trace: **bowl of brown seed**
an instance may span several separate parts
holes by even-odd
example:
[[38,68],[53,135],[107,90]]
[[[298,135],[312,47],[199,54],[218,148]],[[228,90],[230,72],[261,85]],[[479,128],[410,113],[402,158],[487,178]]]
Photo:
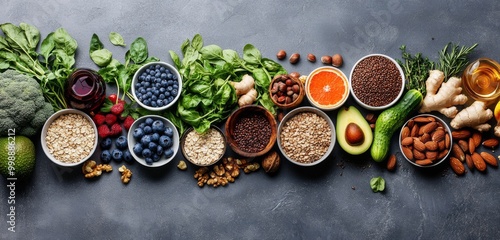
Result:
[[249,105],[237,109],[228,118],[225,125],[225,131],[227,142],[233,151],[244,157],[254,157],[261,156],[268,152],[274,145],[276,141],[277,129],[277,122],[273,115],[266,108],[256,105]]
[[364,108],[370,110],[383,110],[395,104],[401,97],[404,91],[405,81],[404,72],[396,61],[392,58],[386,55],[380,54],[371,54],[363,57],[355,63],[350,73],[349,83],[350,91],[355,101]]

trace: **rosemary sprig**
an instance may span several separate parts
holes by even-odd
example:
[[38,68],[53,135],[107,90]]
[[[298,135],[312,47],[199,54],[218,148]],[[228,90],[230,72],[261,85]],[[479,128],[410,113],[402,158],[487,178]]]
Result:
[[413,56],[405,50],[407,46],[403,45],[399,48],[402,52],[402,58],[404,61],[404,63],[398,59],[397,61],[402,68],[404,72],[405,76],[407,80],[406,89],[415,89],[419,91],[424,95],[426,94],[425,82],[429,75],[429,71],[434,68],[434,62],[430,61],[428,57],[423,57],[421,53],[418,53]]
[[[437,69],[443,72],[446,80],[453,76],[458,76],[463,70],[469,62],[467,57],[469,53],[471,53],[478,44],[476,43],[468,48],[464,46],[460,47],[449,42],[439,53],[439,64],[437,65]],[[451,51],[448,49],[450,47]]]

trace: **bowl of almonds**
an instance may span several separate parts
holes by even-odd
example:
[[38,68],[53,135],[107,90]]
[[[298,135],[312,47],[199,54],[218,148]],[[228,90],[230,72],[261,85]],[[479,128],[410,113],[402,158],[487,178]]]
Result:
[[447,158],[451,151],[452,143],[452,137],[450,128],[443,120],[433,115],[427,114],[421,114],[409,119],[403,126],[400,133],[399,142],[400,149],[407,161],[412,164],[419,167],[430,167],[437,166]]

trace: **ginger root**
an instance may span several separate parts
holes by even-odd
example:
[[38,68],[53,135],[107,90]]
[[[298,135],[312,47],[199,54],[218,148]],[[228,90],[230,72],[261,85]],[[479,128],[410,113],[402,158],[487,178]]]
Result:
[[243,95],[247,93],[252,89],[254,88],[255,84],[253,77],[247,74],[245,74],[240,82],[230,82],[230,84],[234,87],[236,91],[236,95],[239,96]]
[[487,107],[486,103],[481,101],[474,101],[469,107],[465,108],[457,114],[455,118],[454,117],[450,123],[451,127],[455,129],[459,129],[465,127],[471,127],[481,132],[487,131],[491,128],[491,124],[485,123],[493,117],[493,112],[489,109]]
[[461,79],[456,77],[451,77],[448,81],[443,83],[444,79],[444,73],[439,70],[432,70],[429,72],[429,76],[426,82],[426,88],[427,92],[426,94],[419,112],[424,113],[434,111],[438,111],[442,114],[449,118],[453,118],[457,115],[458,111],[455,105],[462,105],[466,103],[468,99],[464,94],[461,94],[462,90],[461,85]]
[[255,101],[258,95],[257,91],[253,88],[250,91],[243,95],[239,97],[238,101],[238,105],[241,107],[243,106],[250,105]]

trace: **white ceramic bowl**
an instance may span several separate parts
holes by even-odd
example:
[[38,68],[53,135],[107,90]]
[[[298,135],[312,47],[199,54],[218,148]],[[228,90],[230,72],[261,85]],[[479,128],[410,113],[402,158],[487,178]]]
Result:
[[[189,156],[185,147],[185,145],[186,139],[188,134],[194,131],[196,131],[192,127],[186,130],[181,137],[180,141],[181,151],[184,157],[190,162],[195,165],[200,166],[208,166],[212,165],[216,163],[221,159],[222,159],[226,151],[227,146],[227,142],[224,134],[222,130],[216,126],[212,124],[211,128],[218,132],[220,134],[222,143],[224,147],[223,148],[222,153],[213,161],[209,163],[205,164],[199,162],[189,157]],[[207,154],[203,154],[205,155],[210,154],[208,155],[212,155],[215,153],[211,150],[208,150]],[[200,142],[197,143],[201,143],[201,140]]]
[[444,125],[445,131],[449,137],[450,144],[446,155],[440,159],[436,160],[436,161],[429,165],[420,165],[415,162],[415,161],[409,159],[404,155],[406,154],[402,154],[405,159],[410,163],[415,166],[424,168],[428,168],[436,166],[440,164],[446,159],[447,159],[451,151],[453,141],[451,133],[451,130],[447,124],[440,118],[436,116],[429,114],[422,114],[415,116],[408,120],[402,127],[399,135],[398,142],[401,153],[403,153],[403,147],[401,143],[403,131],[403,128],[408,125],[408,123],[418,117],[431,117],[435,118],[438,123],[439,121],[443,127]]
[[[333,110],[337,109],[343,105],[347,99],[349,95],[349,85],[350,85],[346,76],[340,69],[334,67],[325,66],[314,69],[308,76],[305,84],[306,94],[307,98],[311,104],[317,108],[326,111]],[[321,105],[316,102],[311,95],[310,91],[311,79],[320,72],[331,72],[335,74],[341,78],[345,86],[345,90],[341,100],[334,104],[328,105]],[[338,86],[328,85],[326,86],[331,89]]]
[[[138,104],[142,107],[149,110],[154,111],[160,111],[168,109],[170,107],[176,103],[180,96],[182,88],[182,78],[180,74],[175,67],[167,63],[163,62],[152,62],[146,64],[137,70],[134,76],[132,81],[131,92]],[[178,83],[178,92],[174,99],[166,105],[164,105],[161,107],[153,107],[145,104],[137,98],[137,90],[135,86],[139,79],[140,75],[144,72],[151,66],[156,66],[154,65],[159,65],[162,67],[164,67],[169,70],[175,76],[176,76]]]
[[[41,142],[42,148],[46,155],[51,161],[60,166],[65,167],[71,167],[76,166],[84,162],[90,158],[93,154],[97,148],[98,142],[98,133],[97,128],[95,124],[91,118],[85,113],[79,110],[73,109],[65,109],[58,111],[49,117],[45,123],[42,129],[41,136]],[[88,155],[83,157],[79,162],[71,163],[66,163],[61,161],[57,159],[51,154],[47,145],[46,138],[48,129],[51,124],[55,120],[59,117],[67,114],[77,114],[82,116],[89,121],[94,131],[94,138],[93,147],[91,151]]]
[[[388,108],[396,103],[401,97],[404,91],[405,87],[405,77],[404,73],[402,69],[396,61],[392,58],[386,55],[382,54],[371,54],[363,57],[356,62],[351,70],[349,78],[349,85],[351,94],[356,102],[365,109],[377,111],[378,110],[382,110]],[[375,57],[373,56],[378,56],[383,57],[391,61],[395,65],[399,72],[399,74],[401,78],[401,87],[398,91],[397,97],[387,104],[382,106],[372,106],[365,103],[360,100],[356,95],[353,89],[352,80],[353,75],[354,71],[360,62],[370,57]]]
[[[309,107],[300,107],[293,110],[286,114],[280,123],[278,127],[278,131],[277,135],[278,146],[280,150],[286,159],[295,164],[301,166],[313,166],[318,164],[324,161],[331,153],[335,145],[336,141],[336,133],[335,127],[331,119],[326,113],[321,110],[314,107]],[[331,130],[331,135],[330,144],[327,150],[321,158],[313,162],[307,163],[299,162],[287,155],[285,152],[281,138],[281,134],[283,130],[284,124],[291,118],[298,114],[305,112],[309,112],[314,113],[320,116],[326,120]]]
[[[148,115],[140,118],[134,121],[134,122],[130,128],[127,136],[128,142],[128,147],[131,154],[136,161],[142,165],[148,167],[159,167],[164,165],[168,163],[173,160],[177,153],[179,148],[179,135],[178,131],[171,121],[163,117],[155,115]],[[172,136],[173,144],[171,147],[173,151],[173,155],[167,159],[163,154],[158,161],[154,162],[151,164],[147,164],[144,158],[136,155],[133,150],[134,146],[138,141],[132,136],[134,131],[141,123],[145,122],[147,118],[151,118],[154,120],[160,120],[164,122],[165,127],[170,127],[173,132],[173,138]]]

